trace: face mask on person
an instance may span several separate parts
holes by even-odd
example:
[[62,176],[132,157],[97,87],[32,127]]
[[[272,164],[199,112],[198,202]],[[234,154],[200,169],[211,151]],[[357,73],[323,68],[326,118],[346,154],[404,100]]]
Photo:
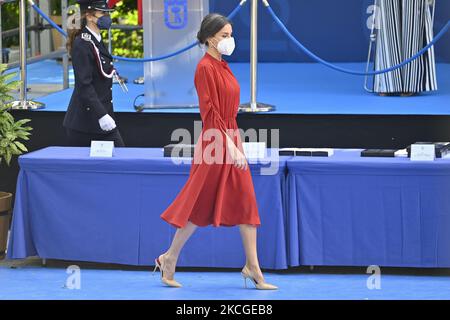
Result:
[[97,25],[99,29],[103,30],[108,29],[111,27],[112,23],[111,17],[109,15],[105,15],[100,17],[97,19]]
[[216,48],[219,52],[220,53],[224,55],[230,56],[233,52],[235,48],[235,42],[233,37],[228,37],[230,38],[226,38],[219,41]]

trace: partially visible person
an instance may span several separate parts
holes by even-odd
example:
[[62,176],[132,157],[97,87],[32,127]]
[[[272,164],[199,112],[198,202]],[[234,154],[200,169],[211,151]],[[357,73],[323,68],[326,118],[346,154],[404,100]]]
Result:
[[109,13],[114,10],[108,7],[106,0],[97,1],[89,0],[78,0],[81,13],[81,29],[73,29],[69,34],[69,38],[67,42],[68,51],[71,56],[75,79],[75,86],[63,124],[66,129],[69,145],[74,146],[90,146],[92,140],[113,141],[116,148],[125,146],[121,135],[117,127],[113,110],[112,87],[112,78],[116,75],[112,57],[102,40],[100,30],[111,28],[111,19]]

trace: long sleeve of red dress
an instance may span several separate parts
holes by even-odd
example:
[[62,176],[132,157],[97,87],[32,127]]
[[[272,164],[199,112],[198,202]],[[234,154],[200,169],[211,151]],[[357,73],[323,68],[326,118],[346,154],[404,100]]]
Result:
[[198,94],[200,113],[203,125],[202,131],[196,145],[188,180],[176,197],[166,210],[161,214],[161,218],[177,228],[184,227],[188,221],[200,226],[212,225],[216,227],[221,226],[233,226],[241,224],[260,225],[258,210],[250,169],[244,170],[237,168],[227,160],[229,156],[226,144],[226,133],[231,138],[240,151],[244,153],[236,120],[240,96],[240,87],[226,61],[217,59],[206,53],[197,66],[194,82]]

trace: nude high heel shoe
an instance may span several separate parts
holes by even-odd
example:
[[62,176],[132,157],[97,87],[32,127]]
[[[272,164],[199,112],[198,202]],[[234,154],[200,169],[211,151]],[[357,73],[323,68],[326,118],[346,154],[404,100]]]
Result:
[[247,287],[247,278],[249,278],[254,284],[256,288],[256,289],[263,290],[274,290],[278,289],[278,287],[274,285],[263,282],[258,283],[255,279],[255,278],[247,267],[246,265],[242,270],[241,273],[244,279],[244,285],[246,289]]
[[165,284],[170,287],[182,287],[182,285],[180,283],[173,279],[172,280],[165,278],[163,273],[164,267],[164,259],[160,260],[159,257],[155,259],[155,267],[153,271],[153,273],[155,272],[157,268],[159,268],[161,276],[161,281]]

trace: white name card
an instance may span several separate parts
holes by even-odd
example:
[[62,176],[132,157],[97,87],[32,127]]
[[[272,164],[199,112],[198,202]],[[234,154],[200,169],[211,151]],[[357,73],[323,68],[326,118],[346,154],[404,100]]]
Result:
[[411,147],[411,161],[434,161],[435,159],[435,145],[433,144],[412,144]]
[[266,143],[264,142],[245,142],[241,145],[243,145],[243,149],[246,157],[249,158],[253,158],[262,159],[266,157]]
[[91,141],[90,157],[113,157],[114,141]]

